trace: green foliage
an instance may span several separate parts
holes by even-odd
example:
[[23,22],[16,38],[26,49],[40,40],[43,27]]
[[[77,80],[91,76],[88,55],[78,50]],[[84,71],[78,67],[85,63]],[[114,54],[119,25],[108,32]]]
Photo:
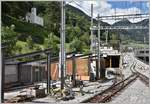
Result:
[[28,46],[26,42],[18,41],[17,41],[15,45],[16,49],[16,51],[15,49],[16,54],[22,54],[20,53],[24,54],[22,53],[28,53],[29,51],[28,47],[26,46]]
[[88,46],[90,46],[90,35],[87,33],[86,33],[80,37],[80,40],[86,44]]
[[119,49],[120,40],[119,39],[118,35],[116,33],[112,33],[110,37],[109,43],[112,47],[113,46],[114,49]]
[[82,50],[82,43],[78,38],[74,38],[72,42],[70,44],[70,51],[72,51],[81,52]]
[[61,15],[60,2],[55,2],[57,1],[53,2],[55,1],[51,2],[47,2],[43,3],[45,8],[45,10],[42,14],[44,21],[44,27],[46,28],[51,32],[55,33],[56,36],[60,36],[59,30],[60,28],[60,19],[61,21],[60,17]]
[[59,49],[58,45],[60,42],[59,43],[59,38],[52,33],[50,33],[46,39],[45,37],[44,43],[44,47],[47,48],[51,48],[52,49],[54,53],[58,53]]
[[12,16],[18,19],[23,19],[25,17],[26,13],[30,11],[30,9],[32,6],[32,2],[23,2],[17,1],[13,2],[7,1],[3,1],[2,4],[2,15],[7,14]]
[[14,30],[15,26],[13,25],[12,24],[9,28],[8,26],[6,27],[2,26],[1,30],[2,29],[1,33],[2,31],[2,43],[9,42],[11,41],[12,42],[16,41],[17,34]]
[[7,56],[9,56],[15,53],[11,53],[13,52],[9,50],[15,50],[15,47],[14,46],[17,40],[17,34],[14,30],[15,26],[14,28],[14,25],[11,25],[9,28],[8,26],[6,27],[2,26],[1,30],[2,42],[5,46],[6,45],[7,48],[5,50],[6,53],[4,54]]
[[[52,48],[54,52],[54,53],[58,54],[59,48],[60,33],[61,13],[60,2],[54,1],[49,2],[45,1],[17,2],[18,1],[12,2],[9,1],[7,2],[2,1],[2,6],[2,42],[10,43],[8,45],[7,54],[10,55],[25,53],[31,52],[36,50],[40,50],[44,48]],[[80,10],[69,5],[66,5],[66,47],[67,52],[72,51],[76,51],[82,53],[88,53],[90,50],[90,17]],[[135,43],[134,39],[137,40],[142,40],[143,42],[143,35],[140,34],[144,34],[146,35],[146,39],[148,39],[148,30],[137,31],[129,30],[118,30],[118,33],[115,33],[115,31],[109,31],[108,38],[108,43],[118,49],[120,40],[119,39],[119,35],[121,35],[122,43],[124,44]],[[37,14],[43,18],[44,20],[44,27],[34,24],[25,22],[25,17],[26,13],[31,11],[31,7],[36,7],[37,9]],[[123,25],[132,25],[128,20],[124,19],[124,20],[114,24],[114,25],[118,26]],[[148,20],[144,20],[140,23],[135,23],[134,25],[140,25],[147,26],[148,24]],[[104,34],[102,30],[101,33],[101,41],[103,42],[105,39],[105,32]],[[102,22],[100,23],[104,26],[108,26],[109,24]],[[94,21],[94,25],[96,25],[97,21],[95,19]],[[10,27],[14,24],[15,28]]]
[[[15,27],[14,31],[18,34],[19,34],[17,43],[14,45],[15,49],[11,52],[16,52],[16,54],[30,52],[35,50],[39,50],[45,48],[51,48],[55,52],[53,53],[58,53],[59,49],[60,31],[60,22],[61,18],[60,17],[61,15],[60,2],[46,2],[44,1],[40,2],[36,1],[38,2],[22,2],[19,6],[19,2],[14,3],[10,2],[5,2],[1,5],[3,5],[2,14],[2,22],[4,26],[9,26],[13,24],[15,25]],[[90,41],[89,37],[90,29],[89,31],[90,23],[90,18],[84,13],[77,9],[71,6],[67,5],[66,8],[66,38],[67,52],[72,51],[76,51],[80,52],[85,53],[89,52]],[[25,22],[24,18],[26,13],[30,11],[31,7],[36,7],[38,15],[40,15],[44,20],[44,27],[42,27],[38,25]],[[9,9],[7,10],[3,10],[5,5]],[[21,13],[22,9],[19,10],[22,6],[25,10]],[[11,8],[13,9],[11,11],[10,8]],[[26,6],[28,8],[24,8]]]
[[76,26],[77,27],[69,26],[71,27],[68,26],[66,30],[67,30],[66,34],[67,38],[66,36],[66,41],[67,43],[72,41],[75,37],[79,37],[83,35],[82,33],[81,35],[81,29],[80,28]]
[[38,25],[25,22],[26,21],[22,21],[8,15],[3,15],[2,17],[2,21],[5,26],[11,26],[12,24],[16,26],[15,27],[14,31],[17,31],[17,33],[31,35],[31,38],[32,36],[34,42],[37,43],[42,44],[44,41],[44,36],[47,36],[48,34],[47,30],[46,30],[42,27]]
[[[86,38],[84,34],[80,39],[78,38],[76,36],[70,44],[69,47],[70,51],[73,51],[81,53],[88,53],[89,51],[89,45],[88,44],[89,40],[88,42],[89,38],[87,36]],[[85,40],[84,41],[84,39],[85,39]]]
[[14,31],[15,27],[14,25],[9,26],[11,27],[5,26],[7,27],[2,26],[1,37],[2,35],[2,43],[8,47],[5,49],[5,53],[6,57],[7,57],[18,54],[28,53],[34,51],[43,49],[41,48],[43,47],[39,45],[34,43],[30,35],[27,39],[27,42],[18,41],[18,33],[17,33]]
[[34,48],[34,44],[32,39],[30,35],[29,38],[28,36],[26,43],[27,41],[27,45],[28,49],[33,49]]
[[[44,49],[42,45],[36,44],[32,42],[30,43],[30,42],[22,42],[22,41],[17,41],[15,45],[15,48],[16,49],[15,52],[16,52],[16,54],[24,54],[24,53],[29,53],[35,51]],[[35,46],[31,48],[30,44],[32,44],[32,46]],[[28,37],[29,38],[29,37]],[[29,39],[28,40],[29,40]]]

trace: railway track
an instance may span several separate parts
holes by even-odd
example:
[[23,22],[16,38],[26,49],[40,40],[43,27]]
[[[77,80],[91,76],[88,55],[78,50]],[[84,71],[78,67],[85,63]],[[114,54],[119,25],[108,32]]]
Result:
[[133,74],[124,80],[115,84],[116,85],[113,85],[107,89],[96,95],[95,96],[84,101],[81,103],[103,103],[111,101],[112,97],[114,96],[122,90],[126,88],[131,82],[135,81],[138,76],[139,75],[135,73]]
[[130,67],[130,69],[132,73],[132,75],[131,75],[127,78],[124,80],[120,82],[115,84],[116,85],[113,85],[107,89],[98,94],[95,95],[95,96],[88,99],[82,102],[83,103],[103,103],[108,102],[112,100],[112,96],[113,97],[123,90],[134,81],[138,78],[147,86],[149,87],[149,78],[136,70],[136,68],[137,62],[134,62]]
[[138,72],[136,72],[138,75],[140,80],[148,87],[149,87],[149,78],[146,76]]
[[137,71],[135,67],[137,65],[137,61],[135,64],[133,63],[130,68],[130,71],[131,69],[132,73],[136,73],[137,74],[139,79],[148,87],[149,87],[149,77],[148,77]]

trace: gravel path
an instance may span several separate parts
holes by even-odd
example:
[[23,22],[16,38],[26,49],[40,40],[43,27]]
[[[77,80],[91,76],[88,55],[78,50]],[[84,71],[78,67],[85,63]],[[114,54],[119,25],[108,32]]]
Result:
[[[112,100],[112,102],[107,103],[109,104],[150,104],[150,92],[149,87],[148,87],[142,82],[138,79],[134,82],[126,89],[119,95]],[[125,68],[123,69],[123,73],[125,77],[126,78],[132,74],[131,70],[130,69],[130,68],[132,64],[137,62],[136,66],[135,67],[136,70],[141,73],[147,76],[149,76],[149,66],[144,63],[140,61],[135,58],[133,53],[128,53],[124,55],[124,62],[127,63]]]
[[150,94],[150,92],[148,87],[145,86],[147,85],[144,85],[141,81],[137,79],[134,83],[133,81],[133,84],[132,84],[119,95],[112,100],[113,101],[107,104],[150,104],[150,98],[149,100]]
[[148,78],[150,75],[149,65],[146,64],[135,58],[133,53],[127,53],[123,55],[123,63],[127,63],[123,66],[125,66],[123,70],[122,71],[125,77],[126,78],[132,74],[131,69],[130,71],[130,67],[133,65],[131,64],[136,64],[135,68],[136,70],[137,71],[143,74],[144,76],[145,74]]

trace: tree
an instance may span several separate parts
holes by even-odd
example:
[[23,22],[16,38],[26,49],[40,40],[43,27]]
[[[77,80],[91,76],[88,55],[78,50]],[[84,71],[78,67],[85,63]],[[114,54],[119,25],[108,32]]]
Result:
[[28,49],[29,49],[33,50],[34,46],[34,44],[31,36],[28,36],[27,41],[26,39]]
[[2,1],[2,15],[6,14],[10,15],[19,19],[20,18],[24,18],[27,12],[29,12],[31,7],[32,7],[32,2],[22,2],[18,1],[12,2],[8,1],[4,1],[3,3]]
[[[6,2],[2,4],[2,14],[8,14],[4,16],[2,16],[2,21],[4,25],[8,26],[11,24],[15,24],[16,28],[15,29],[16,32],[20,34],[19,39],[16,41],[24,41],[22,42],[18,42],[22,44],[21,45],[17,44],[16,49],[18,53],[25,53],[36,50],[39,50],[43,48],[50,48],[52,49],[54,53],[58,53],[59,49],[60,32],[61,14],[61,9],[60,2],[55,1],[49,2],[41,1],[43,2]],[[89,26],[90,28],[90,19],[85,13],[80,10],[69,5],[66,5],[66,44],[71,48],[67,48],[71,51],[73,50],[81,52],[88,52],[89,50],[90,44],[90,40],[89,35],[90,31]],[[31,10],[31,7],[36,7],[37,9],[37,15],[38,15],[44,19],[44,27],[22,21],[23,20],[18,17],[25,17],[25,14]],[[4,9],[7,8],[9,9]]]
[[69,48],[70,50],[68,51],[72,52],[73,51],[81,53],[88,53],[89,51],[89,46],[83,41],[82,41],[76,37],[75,37],[71,43],[69,44]]
[[109,41],[111,45],[112,45],[114,49],[119,49],[119,43],[120,41],[118,36],[114,33],[113,34],[112,32],[111,37],[110,41]]
[[61,12],[60,9],[61,11],[60,6],[60,2],[52,1],[54,2],[45,2],[45,8],[46,8],[44,12],[43,11],[44,26],[46,28],[51,32],[55,33],[56,36],[60,36],[59,30],[60,28],[60,20],[61,20],[60,16]]
[[2,26],[2,28],[0,29],[2,29],[1,33],[2,39],[2,44],[4,44],[7,48],[5,50],[5,54],[6,56],[10,56],[16,53],[13,53],[14,48],[16,43],[18,34],[14,31],[15,27],[14,25],[9,26],[11,27],[5,26],[7,27]]
[[45,37],[44,46],[46,48],[51,48],[52,49],[54,53],[58,53],[59,49],[58,45],[60,42],[59,43],[59,38],[52,33],[50,33],[46,39]]

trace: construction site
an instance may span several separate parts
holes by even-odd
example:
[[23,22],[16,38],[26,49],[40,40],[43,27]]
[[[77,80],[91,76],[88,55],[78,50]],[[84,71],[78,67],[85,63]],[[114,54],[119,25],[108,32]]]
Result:
[[[69,3],[74,3],[76,6],[81,8],[82,6],[78,0],[66,0],[62,1],[57,1],[60,5],[60,32],[60,42],[59,53],[55,55],[55,50],[51,47],[26,53],[20,54],[7,55],[7,49],[9,46],[9,42],[2,42],[1,45],[1,88],[1,103],[68,103],[89,103],[128,104],[149,104],[150,102],[149,95],[150,97],[149,84],[149,40],[145,34],[141,34],[142,36],[142,42],[143,47],[125,46],[121,39],[120,31],[128,31],[132,30],[133,32],[138,31],[150,31],[149,22],[145,25],[137,25],[135,22],[135,25],[103,25],[102,21],[113,21],[117,22],[123,20],[129,19],[134,20],[138,19],[142,20],[146,19],[150,20],[150,14],[149,7],[147,13],[142,13],[117,14],[117,7],[116,7],[113,15],[103,15],[98,12],[98,14],[95,14],[95,3],[91,1],[89,7],[90,12],[89,19],[90,26],[88,27],[90,36],[90,51],[85,53],[79,52],[76,50],[68,52],[66,50],[67,28],[66,24],[69,17],[66,12],[67,12],[66,5],[72,5]],[[29,12],[26,17],[27,21],[32,23],[31,17],[33,11],[33,14],[37,12],[35,6],[31,8],[31,15]],[[110,41],[109,35],[117,32],[118,40],[116,41]],[[44,24],[44,19],[37,17],[39,19],[36,24],[43,26]],[[127,2],[121,4],[124,6],[129,6]],[[140,5],[139,5],[141,9],[145,5]],[[2,20],[4,27],[6,22]],[[4,15],[10,18],[7,13]],[[149,1],[144,1],[148,4],[149,4]],[[4,4],[5,4],[5,1],[0,2]],[[140,3],[143,1],[138,1],[136,2]],[[79,21],[77,19],[73,21]],[[18,28],[16,31],[20,31]],[[9,2],[6,3],[8,6]],[[102,33],[104,35],[102,38]],[[13,24],[17,27],[17,25]]]

